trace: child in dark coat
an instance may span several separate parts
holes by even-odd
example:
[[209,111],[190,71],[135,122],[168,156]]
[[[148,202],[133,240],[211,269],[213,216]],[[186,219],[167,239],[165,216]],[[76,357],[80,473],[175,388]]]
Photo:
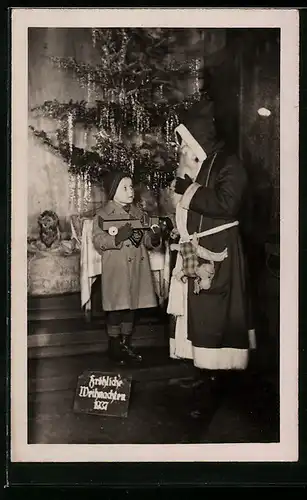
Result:
[[133,219],[141,219],[144,214],[141,209],[134,205],[134,190],[131,178],[122,172],[114,171],[106,176],[103,183],[109,202],[99,210],[94,219],[93,226],[93,245],[102,258],[102,306],[107,315],[108,351],[109,357],[116,362],[123,363],[131,360],[142,361],[141,355],[133,349],[131,342],[133,330],[135,311],[138,309],[156,307],[157,302],[147,250],[158,248],[161,244],[161,236],[152,230],[134,230],[129,221],[118,228],[113,226],[107,231],[102,229],[99,218],[110,221],[122,218]]

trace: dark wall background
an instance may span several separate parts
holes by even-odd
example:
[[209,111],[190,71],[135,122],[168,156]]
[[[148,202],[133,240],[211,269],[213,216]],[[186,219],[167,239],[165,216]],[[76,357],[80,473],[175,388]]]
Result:
[[[221,134],[226,138],[230,148],[238,153],[247,171],[249,179],[249,189],[242,217],[242,229],[251,278],[256,324],[264,342],[268,339],[272,339],[271,346],[278,347],[279,317],[279,197],[280,125],[279,121],[280,101],[280,60],[279,29],[233,29],[227,31],[226,47],[216,57],[206,69],[210,83],[210,93],[215,101],[217,124]],[[257,111],[264,106],[271,111],[270,117],[261,117]]]
[[[226,47],[206,70],[210,76],[210,92],[215,102],[218,127],[221,133],[228,141],[230,148],[236,151],[241,158],[248,172],[252,189],[251,193],[253,209],[253,216],[250,220],[252,237],[259,242],[263,242],[279,232],[279,116],[280,94],[279,81],[280,77],[279,30],[271,29],[232,29],[227,32],[227,40]],[[271,111],[270,117],[263,117],[258,114],[258,109],[264,107]]]

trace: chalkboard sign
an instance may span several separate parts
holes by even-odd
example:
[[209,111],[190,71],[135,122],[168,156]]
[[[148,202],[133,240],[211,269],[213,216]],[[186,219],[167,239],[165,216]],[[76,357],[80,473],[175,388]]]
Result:
[[131,388],[131,377],[127,376],[123,377],[119,374],[111,373],[106,373],[98,371],[86,371],[79,376],[76,391],[74,405],[74,411],[102,416],[127,417]]

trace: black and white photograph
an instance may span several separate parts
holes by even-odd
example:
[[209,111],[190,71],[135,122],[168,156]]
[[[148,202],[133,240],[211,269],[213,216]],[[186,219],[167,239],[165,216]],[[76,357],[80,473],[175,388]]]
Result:
[[298,16],[296,10],[218,9],[101,9],[14,9],[12,58],[12,421],[13,461],[60,461],[297,460],[297,268],[298,130]]

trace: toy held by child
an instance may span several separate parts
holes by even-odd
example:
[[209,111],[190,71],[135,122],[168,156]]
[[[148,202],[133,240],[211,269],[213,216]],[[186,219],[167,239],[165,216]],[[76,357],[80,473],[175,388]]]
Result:
[[[157,299],[154,288],[149,258],[147,250],[158,248],[161,243],[161,236],[149,228],[148,230],[133,229],[129,220],[141,219],[143,215],[142,210],[134,205],[134,190],[130,176],[120,171],[114,171],[107,174],[103,182],[104,189],[108,197],[108,201],[105,206],[98,211],[93,221],[93,245],[102,258],[102,306],[107,316],[108,354],[111,359],[122,364],[129,361],[142,361],[141,355],[134,350],[131,343],[134,326],[134,316],[137,309],[157,307]],[[100,220],[109,221],[114,221],[127,218],[127,222],[116,229],[113,234],[101,228]]]

